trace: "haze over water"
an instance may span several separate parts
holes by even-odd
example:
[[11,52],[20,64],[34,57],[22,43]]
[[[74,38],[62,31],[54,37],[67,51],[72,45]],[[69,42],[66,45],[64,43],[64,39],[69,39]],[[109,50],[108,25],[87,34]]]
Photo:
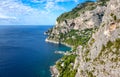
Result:
[[70,48],[66,47],[66,46],[49,43],[47,43],[44,41],[47,36],[46,37],[43,33],[48,30],[51,26],[32,26],[28,27],[24,26],[13,26],[15,27],[7,26],[0,26],[0,77],[50,77],[51,73],[50,75],[49,67],[55,63],[62,55],[56,54],[53,52],[57,50],[67,51],[65,50],[70,50]]

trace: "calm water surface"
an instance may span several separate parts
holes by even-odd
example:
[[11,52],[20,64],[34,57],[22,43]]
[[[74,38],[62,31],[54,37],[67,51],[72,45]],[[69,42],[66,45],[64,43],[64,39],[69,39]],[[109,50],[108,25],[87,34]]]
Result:
[[66,46],[49,43],[47,43],[44,41],[47,36],[43,35],[45,34],[42,34],[50,28],[50,26],[32,26],[28,27],[22,26],[12,26],[14,27],[8,26],[0,26],[0,77],[50,77],[50,73],[49,68],[51,64],[52,66],[55,62],[55,61],[59,59],[62,55],[56,54],[53,52],[56,50],[60,50],[64,51],[69,50],[71,49],[67,47]]

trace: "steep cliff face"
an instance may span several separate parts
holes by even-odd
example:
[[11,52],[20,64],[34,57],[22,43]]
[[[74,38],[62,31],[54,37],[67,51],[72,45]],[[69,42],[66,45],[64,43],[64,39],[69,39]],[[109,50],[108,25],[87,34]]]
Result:
[[[104,14],[104,12],[106,8],[105,4],[104,6],[100,5],[99,1],[98,3],[91,2],[87,2],[85,3],[84,3],[80,5],[79,5],[75,8],[69,13],[62,14],[59,18],[58,16],[58,19],[57,19],[55,27],[53,28],[52,29],[51,33],[47,39],[48,40],[53,42],[53,41],[57,43],[61,42],[61,41],[60,38],[61,40],[60,34],[62,34],[60,33],[65,34],[71,31],[72,30],[83,30],[87,28],[91,28],[98,27],[102,21],[103,16]],[[74,16],[74,17],[72,16],[73,14]],[[77,15],[76,13],[77,11]]]
[[105,14],[102,21],[101,25],[97,32],[93,34],[91,39],[89,41],[88,45],[85,47],[83,47],[79,46],[77,51],[79,55],[76,59],[75,65],[78,64],[79,64],[78,70],[76,76],[77,77],[120,77],[120,45],[120,0],[111,0],[108,4],[107,8],[106,9]]
[[[107,2],[107,6],[105,5],[100,6],[99,4],[101,4],[99,2],[94,4],[95,8],[91,10],[87,10],[81,13],[80,11],[80,16],[74,19],[67,19],[64,21],[60,23],[57,23],[55,27],[53,28],[49,37],[48,38],[48,39],[58,41],[58,43],[60,42],[64,42],[72,45],[76,47],[72,50],[71,54],[72,53],[71,55],[66,55],[56,63],[56,67],[58,68],[60,77],[120,77],[120,34],[120,0],[109,0],[111,1]],[[72,42],[70,42],[69,38],[70,40],[71,38]],[[62,37],[61,35],[62,33]]]
[[[111,41],[115,41],[116,38],[118,38],[120,32],[119,28],[120,14],[120,1],[119,3],[120,0],[113,1],[111,0],[109,3],[105,12],[105,14],[102,21],[101,25],[98,31],[98,33],[97,31],[94,35],[93,33],[93,39],[96,40],[92,47],[91,48],[91,52],[92,50],[94,54],[94,52],[98,53],[95,51],[100,51],[100,50],[102,46],[102,43],[104,45],[110,40]],[[94,48],[96,45],[96,49]],[[95,58],[95,55],[94,56]]]

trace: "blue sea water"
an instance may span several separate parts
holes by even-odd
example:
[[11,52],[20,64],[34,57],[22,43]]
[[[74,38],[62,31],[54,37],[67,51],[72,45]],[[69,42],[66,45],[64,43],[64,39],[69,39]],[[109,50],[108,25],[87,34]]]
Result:
[[51,26],[16,26],[0,26],[0,77],[49,77],[51,76],[50,71],[50,66],[54,64],[62,55],[58,54],[55,54],[54,51],[58,50],[67,51],[65,50],[70,50],[70,48],[63,45],[59,45],[50,43],[46,43],[45,40],[46,36],[43,33],[48,30]]

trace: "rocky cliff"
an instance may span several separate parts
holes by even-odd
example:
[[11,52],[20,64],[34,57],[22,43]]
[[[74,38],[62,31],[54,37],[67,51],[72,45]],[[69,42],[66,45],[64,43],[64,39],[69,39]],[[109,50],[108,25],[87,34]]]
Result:
[[106,5],[102,6],[103,3],[99,2],[98,3],[92,2],[86,2],[81,4],[80,4],[76,7],[70,12],[62,14],[61,16],[57,18],[56,24],[54,28],[52,28],[51,32],[48,38],[46,39],[48,40],[53,42],[53,41],[57,43],[62,42],[61,40],[61,36],[59,35],[63,34],[64,35],[72,30],[83,30],[87,28],[91,28],[98,27],[102,21],[102,20],[104,13],[105,9],[106,11]]
[[[120,33],[120,0],[111,0],[107,2],[104,0],[103,1],[105,2],[89,2],[85,5],[84,5],[84,9],[80,9],[82,5],[78,5],[77,8],[80,8],[79,11],[77,11],[79,15],[77,17],[70,19],[68,18],[64,20],[63,21],[63,17],[62,20],[57,21],[56,26],[51,30],[49,35],[48,40],[56,41],[58,43],[65,43],[71,45],[73,48],[71,52],[69,52],[73,54],[69,55],[66,55],[57,62],[56,63],[55,67],[58,69],[59,73],[59,74],[55,76],[64,77],[120,77]],[[92,4],[91,6],[89,5]],[[90,6],[89,8],[87,7]],[[92,10],[91,8],[92,6]]]

